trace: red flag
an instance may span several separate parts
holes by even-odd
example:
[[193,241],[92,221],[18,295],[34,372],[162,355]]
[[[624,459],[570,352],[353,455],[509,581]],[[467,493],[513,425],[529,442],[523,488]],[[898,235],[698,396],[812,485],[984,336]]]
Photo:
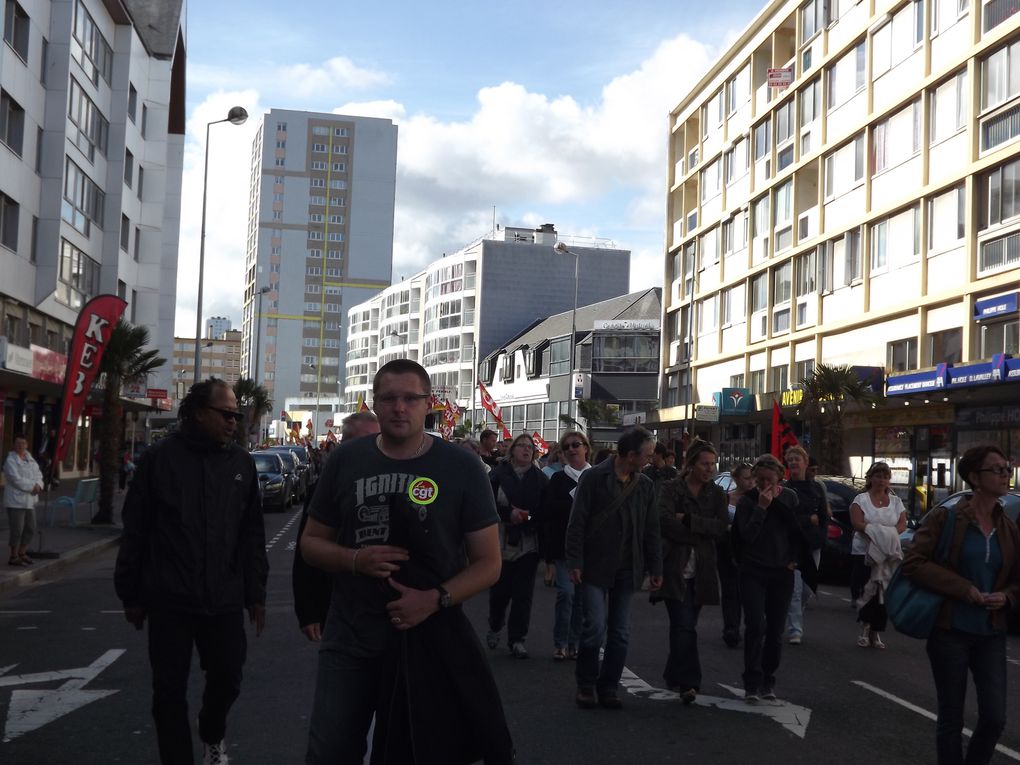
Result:
[[366,412],[371,411],[366,401],[362,397],[358,411],[361,412]]
[[772,426],[771,453],[781,461],[783,461],[786,450],[800,443],[782,414],[778,402],[773,401]]
[[335,434],[331,429],[327,434],[326,439],[330,442],[336,443],[337,442],[337,438]]
[[483,383],[479,381],[478,385],[480,392],[480,402],[483,408],[491,414],[498,423],[502,425],[500,408],[495,402],[487,390]]
[[502,431],[502,435],[504,440],[513,438],[509,430],[506,426],[501,419],[497,419],[497,423]]
[[115,325],[123,313],[127,303],[116,295],[104,294],[92,299],[83,307],[76,324],[64,378],[64,386],[61,409],[60,432],[54,455],[54,463],[59,465],[73,437],[76,424],[94,380],[99,370],[99,365]]
[[549,452],[549,447],[548,443],[544,440],[538,431],[535,431],[532,436],[532,438],[538,448],[540,452],[544,454]]

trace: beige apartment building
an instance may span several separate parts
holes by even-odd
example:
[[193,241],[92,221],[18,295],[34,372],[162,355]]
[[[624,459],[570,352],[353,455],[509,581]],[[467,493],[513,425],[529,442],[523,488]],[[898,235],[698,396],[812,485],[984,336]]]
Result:
[[[215,337],[210,333],[200,341],[202,348],[200,381],[214,376],[232,385],[241,378],[242,334],[241,330],[225,330],[220,337]],[[172,364],[173,388],[170,392],[170,397],[176,409],[194,381],[194,361],[195,339],[186,337],[175,337]]]
[[1010,0],[814,0],[770,2],[670,115],[660,431],[678,438],[684,428],[717,441],[723,463],[768,450],[772,401],[778,400],[804,442],[812,437],[795,415],[799,384],[818,363],[854,365],[885,394],[884,406],[847,414],[847,472],[860,476],[874,458],[889,460],[901,490],[926,483],[938,496],[955,487],[954,459],[973,443],[992,441],[1014,456],[1020,449],[1020,365],[1018,353],[1018,278],[1020,271],[1020,15]]

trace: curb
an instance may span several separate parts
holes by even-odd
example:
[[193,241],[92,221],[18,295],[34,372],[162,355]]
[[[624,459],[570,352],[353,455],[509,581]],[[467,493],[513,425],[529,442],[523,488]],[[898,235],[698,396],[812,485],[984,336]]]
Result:
[[58,572],[76,562],[99,554],[112,547],[119,545],[120,536],[112,536],[91,543],[74,548],[61,554],[59,558],[44,562],[38,559],[32,569],[0,581],[0,594],[29,584],[42,578],[45,574]]

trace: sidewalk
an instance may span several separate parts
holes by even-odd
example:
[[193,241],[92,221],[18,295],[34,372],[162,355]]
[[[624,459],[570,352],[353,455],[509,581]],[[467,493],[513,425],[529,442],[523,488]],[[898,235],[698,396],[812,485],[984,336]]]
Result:
[[60,557],[52,558],[34,557],[35,563],[29,567],[18,567],[6,565],[9,554],[9,519],[5,509],[0,514],[0,542],[3,546],[3,556],[0,560],[0,594],[61,570],[75,561],[95,555],[118,544],[121,532],[120,513],[125,493],[118,492],[114,498],[114,526],[94,526],[89,523],[97,505],[82,504],[77,507],[74,514],[76,525],[70,525],[70,511],[66,505],[56,506],[56,500],[62,496],[73,496],[79,480],[61,481],[60,486],[49,492],[48,503],[54,508],[52,528],[46,525],[47,509],[47,496],[43,493],[36,507],[37,532],[28,549],[30,558],[35,551],[55,553]]

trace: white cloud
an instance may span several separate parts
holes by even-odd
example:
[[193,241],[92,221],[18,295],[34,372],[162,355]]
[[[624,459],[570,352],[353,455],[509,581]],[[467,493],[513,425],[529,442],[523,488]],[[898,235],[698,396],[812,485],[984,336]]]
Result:
[[[399,123],[397,184],[393,278],[410,275],[444,252],[453,252],[492,228],[492,205],[497,207],[497,223],[515,225],[554,222],[561,233],[606,237],[632,252],[632,290],[661,283],[668,113],[692,87],[714,57],[713,49],[687,36],[664,41],[638,69],[609,81],[596,104],[582,104],[573,98],[532,92],[518,83],[505,82],[478,90],[476,109],[468,120],[444,122],[426,113],[407,114],[403,104],[386,98],[345,102],[333,112],[390,118]],[[210,168],[205,315],[224,314],[239,320],[241,308],[251,137],[270,95],[281,92],[318,94],[363,84],[384,85],[386,77],[336,57],[319,68],[299,65],[258,80],[259,90],[219,91],[205,99],[191,115],[186,156],[177,333],[190,333],[194,323],[194,281],[201,197],[202,154],[205,122],[221,117],[235,101],[250,109],[253,121],[242,128],[214,125]],[[300,108],[329,109],[318,101],[305,102]]]

